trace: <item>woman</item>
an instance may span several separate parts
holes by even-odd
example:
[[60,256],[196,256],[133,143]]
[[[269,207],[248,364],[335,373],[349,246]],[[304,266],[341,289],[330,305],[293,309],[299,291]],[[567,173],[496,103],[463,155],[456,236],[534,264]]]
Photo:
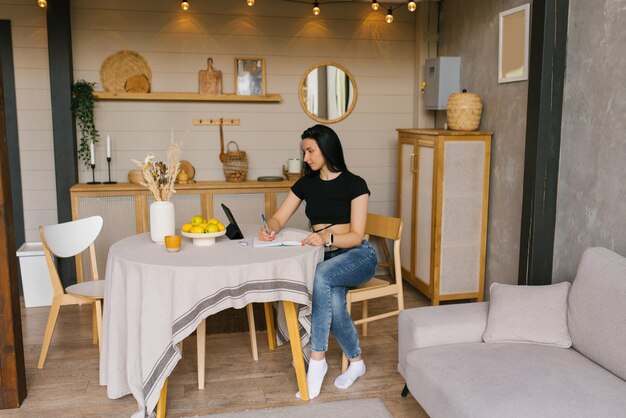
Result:
[[319,395],[322,383],[328,368],[325,357],[328,346],[329,332],[331,331],[350,361],[350,368],[335,379],[335,387],[346,389],[366,372],[356,329],[346,307],[346,293],[350,289],[366,282],[374,275],[377,263],[376,251],[363,239],[368,211],[369,191],[366,182],[360,177],[349,172],[346,166],[340,141],[336,133],[327,126],[316,125],[304,131],[301,145],[304,156],[304,176],[293,185],[288,195],[276,212],[259,232],[259,239],[272,240],[277,232],[281,230],[297,209],[302,201],[306,202],[306,214],[310,221],[313,232],[302,241],[305,245],[326,246],[323,262],[317,266],[314,280],[312,304],[311,355],[307,376],[308,391],[311,400]]

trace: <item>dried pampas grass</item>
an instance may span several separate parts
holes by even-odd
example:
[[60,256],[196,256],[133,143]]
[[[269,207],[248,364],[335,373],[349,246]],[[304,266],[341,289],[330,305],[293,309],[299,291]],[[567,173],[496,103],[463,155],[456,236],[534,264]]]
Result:
[[172,138],[167,154],[167,163],[160,161],[153,161],[156,156],[152,153],[148,153],[143,162],[133,159],[132,161],[139,166],[145,181],[140,183],[143,186],[148,188],[152,193],[156,201],[169,201],[172,195],[176,192],[174,187],[180,168],[181,144],[174,142]]

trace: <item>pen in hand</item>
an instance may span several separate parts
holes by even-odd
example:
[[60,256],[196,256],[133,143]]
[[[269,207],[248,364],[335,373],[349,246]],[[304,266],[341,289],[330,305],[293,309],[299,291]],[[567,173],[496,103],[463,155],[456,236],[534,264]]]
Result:
[[270,240],[273,240],[274,238],[271,234],[270,230],[269,228],[264,214],[262,213],[261,215],[263,224],[268,236]]

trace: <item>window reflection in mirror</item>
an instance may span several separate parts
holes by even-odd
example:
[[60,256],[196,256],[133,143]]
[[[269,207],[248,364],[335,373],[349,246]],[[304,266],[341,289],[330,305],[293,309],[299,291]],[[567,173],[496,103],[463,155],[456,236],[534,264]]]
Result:
[[334,63],[321,63],[310,69],[301,80],[299,91],[301,105],[307,114],[316,121],[323,123],[336,123],[347,117],[352,111],[356,103],[357,91],[353,76],[341,65]]

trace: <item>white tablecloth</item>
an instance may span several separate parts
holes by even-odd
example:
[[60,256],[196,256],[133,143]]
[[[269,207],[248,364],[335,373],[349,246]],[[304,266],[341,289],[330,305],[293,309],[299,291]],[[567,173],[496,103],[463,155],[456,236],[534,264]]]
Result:
[[[215,245],[208,247],[195,246],[185,237],[180,253],[168,253],[164,246],[151,242],[149,232],[120,240],[110,247],[106,268],[106,281],[103,336],[100,360],[100,384],[107,385],[108,398],[118,398],[131,393],[137,400],[139,408],[133,417],[142,417],[154,411],[163,384],[181,357],[177,344],[194,331],[203,318],[227,308],[243,308],[250,303],[284,300],[295,302],[309,308],[316,264],[323,260],[323,248],[313,246],[254,248],[250,244],[242,247],[238,241],[230,241],[225,236],[218,239]],[[258,226],[243,228],[248,243],[258,230]]]

